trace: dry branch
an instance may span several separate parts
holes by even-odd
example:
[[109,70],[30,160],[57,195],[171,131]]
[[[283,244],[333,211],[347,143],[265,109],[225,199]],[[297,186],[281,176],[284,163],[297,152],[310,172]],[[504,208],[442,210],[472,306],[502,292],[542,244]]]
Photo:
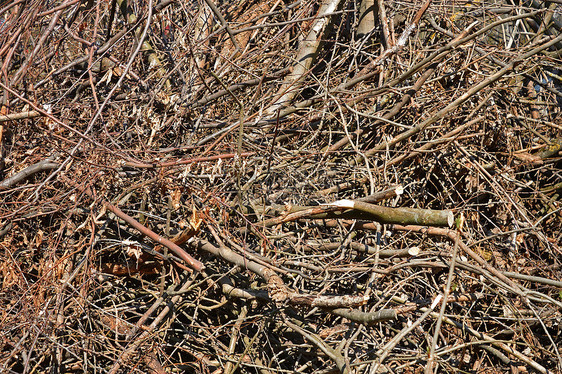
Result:
[[[196,271],[201,271],[204,269],[204,265],[199,261],[195,259],[176,244],[169,240],[157,234],[133,218],[123,212],[122,210],[106,201],[102,201],[102,203],[105,208],[110,211],[118,217],[124,220],[126,223],[154,241],[165,246],[186,262],[186,264]],[[93,199],[96,200],[96,195],[88,188],[84,189],[81,191]],[[76,187],[76,183],[68,178],[63,176],[62,179],[67,183]],[[81,187],[77,186],[80,190]]]
[[279,91],[273,100],[273,103],[267,109],[267,114],[273,115],[283,108],[291,104],[299,89],[305,76],[311,68],[315,57],[321,45],[323,32],[328,26],[330,18],[326,16],[333,13],[339,5],[341,0],[323,0],[316,19],[311,26],[311,30],[299,46],[299,49],[295,58],[296,62],[293,66],[290,74],[285,79]]
[[59,167],[59,163],[53,162],[56,156],[52,156],[35,164],[28,167],[14,175],[0,182],[0,190],[11,188],[11,187],[35,174],[45,171],[55,169]]
[[[338,0],[318,2],[213,1],[16,1],[0,5],[0,87],[3,96],[0,111],[0,268],[1,367],[7,372],[170,372],[231,373],[426,372],[562,371],[562,339],[558,327],[562,314],[560,132],[562,128],[561,19],[557,2],[483,2]],[[451,229],[453,214],[466,217],[462,231]],[[101,219],[110,210],[117,219]]]

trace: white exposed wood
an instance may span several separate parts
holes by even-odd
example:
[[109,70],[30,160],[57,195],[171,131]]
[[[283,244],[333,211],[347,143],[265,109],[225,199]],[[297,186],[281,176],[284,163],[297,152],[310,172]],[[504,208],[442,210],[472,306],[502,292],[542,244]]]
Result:
[[278,92],[271,106],[266,111],[266,115],[274,115],[280,109],[285,107],[290,104],[296,95],[304,77],[311,68],[321,42],[323,33],[330,19],[327,15],[334,12],[337,8],[341,0],[328,0],[323,3],[318,13],[318,17],[312,25],[311,30],[305,39],[301,42],[292,73],[287,76],[281,88]]

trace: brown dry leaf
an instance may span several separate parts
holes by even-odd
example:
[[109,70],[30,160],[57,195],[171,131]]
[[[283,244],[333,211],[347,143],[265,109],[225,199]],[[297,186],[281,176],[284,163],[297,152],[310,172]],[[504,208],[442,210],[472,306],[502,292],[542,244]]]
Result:
[[117,276],[130,276],[138,273],[143,274],[158,274],[160,265],[158,262],[152,262],[144,264],[142,261],[138,263],[117,263],[109,262],[102,264],[99,269],[102,273],[111,274]]
[[479,253],[482,257],[485,260],[489,262],[493,259],[494,259],[493,252],[490,250],[482,248],[478,246],[476,249],[477,253]]
[[469,174],[466,178],[467,183],[466,186],[467,190],[470,191],[476,191],[481,190],[480,185],[480,180],[477,175],[475,175]]
[[170,240],[176,244],[179,245],[183,244],[193,237],[199,233],[200,227],[203,221],[203,219],[199,217],[199,215],[194,206],[193,208],[193,212],[191,216],[186,223],[184,219],[180,222],[180,226],[183,230],[172,238]]
[[122,70],[119,66],[115,66],[112,70],[113,70],[113,75],[120,77],[122,74]]
[[181,205],[181,195],[182,197],[181,190],[178,188],[177,188],[170,193],[170,194],[172,206],[174,209],[175,210],[179,209],[179,208]]
[[2,282],[1,289],[6,290],[11,287],[19,283],[21,277],[16,270],[17,268],[8,261],[3,260],[0,264],[0,274],[2,274]]
[[196,210],[194,206],[193,209],[192,215],[189,220],[189,223],[193,229],[197,232],[198,232],[203,221],[203,219],[198,216],[198,212]]
[[41,244],[43,240],[43,234],[44,234],[42,230],[38,230],[37,235],[35,237],[35,243],[36,247],[39,247]]
[[68,257],[65,257],[61,259],[55,258],[48,258],[41,262],[39,266],[39,273],[41,276],[55,280],[63,279],[65,268],[68,262]]
[[136,259],[137,263],[143,254],[142,248],[136,242],[127,240],[124,240],[122,244],[126,245],[125,250],[126,254],[130,257]]

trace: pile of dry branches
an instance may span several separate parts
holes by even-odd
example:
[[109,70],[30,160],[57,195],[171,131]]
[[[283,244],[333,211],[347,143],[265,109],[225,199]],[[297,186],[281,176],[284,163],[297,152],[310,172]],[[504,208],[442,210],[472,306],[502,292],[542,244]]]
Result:
[[561,172],[562,122],[562,5],[557,1],[490,1],[271,1],[77,0],[55,1],[0,1],[1,106],[0,111],[0,368],[7,373],[50,372],[350,373],[491,372],[562,372]]

